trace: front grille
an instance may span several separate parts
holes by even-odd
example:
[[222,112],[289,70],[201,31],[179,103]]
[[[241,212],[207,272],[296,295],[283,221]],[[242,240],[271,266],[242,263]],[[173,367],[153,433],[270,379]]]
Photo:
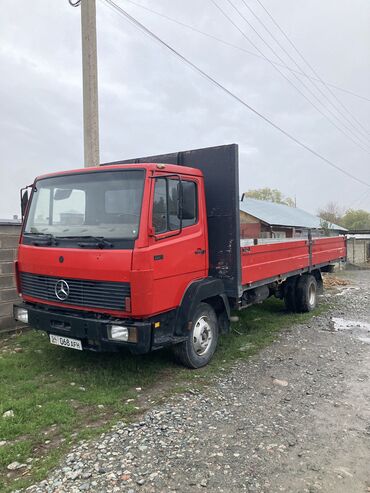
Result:
[[[123,282],[117,282],[86,280],[55,277],[21,272],[20,277],[22,294],[37,298],[39,299],[79,306],[88,307],[100,308],[123,311],[125,310],[125,301],[126,297],[130,297],[130,284]],[[55,292],[56,284],[63,279],[68,284],[69,290],[68,296],[63,300],[58,299]]]

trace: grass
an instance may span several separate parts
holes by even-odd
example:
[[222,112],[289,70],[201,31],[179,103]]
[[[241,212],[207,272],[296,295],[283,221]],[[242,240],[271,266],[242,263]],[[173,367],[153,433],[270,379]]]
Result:
[[[190,387],[206,385],[221,367],[225,369],[239,359],[248,357],[273,341],[279,331],[295,323],[308,321],[313,314],[287,314],[280,300],[270,299],[263,304],[241,312],[239,322],[232,324],[232,332],[222,337],[215,357],[206,368],[196,371],[187,370],[175,364],[169,351],[160,351],[142,356],[134,356],[127,354],[102,354],[69,350],[50,345],[47,337],[42,332],[30,331],[0,341],[0,441],[5,440],[6,444],[0,447],[0,491],[6,492],[29,485],[44,478],[49,470],[54,467],[71,446],[83,438],[96,436],[118,420],[128,421],[143,410],[141,394],[136,388],[141,387],[151,400],[163,398],[175,392],[184,392]],[[10,473],[6,466],[14,461],[25,463],[32,458],[31,469],[20,469]],[[13,410],[14,418],[2,418],[3,412]]]

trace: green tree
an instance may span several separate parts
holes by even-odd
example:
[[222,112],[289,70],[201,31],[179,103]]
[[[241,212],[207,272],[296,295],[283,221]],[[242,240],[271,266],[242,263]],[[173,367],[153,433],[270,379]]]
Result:
[[370,213],[364,210],[360,210],[349,209],[345,213],[342,219],[342,223],[344,227],[350,230],[362,230],[360,229],[369,230],[370,228]]
[[340,225],[350,230],[359,230],[363,229],[366,230],[370,229],[370,212],[363,210],[348,209],[346,212],[337,204],[333,202],[329,202],[324,208],[318,211],[318,216],[322,219],[322,228],[329,228],[334,224]]
[[250,190],[244,193],[245,198],[246,197],[272,202],[283,204],[287,205],[291,207],[295,207],[295,201],[291,197],[287,197],[283,195],[281,191],[277,189],[273,189],[266,187],[265,188]]

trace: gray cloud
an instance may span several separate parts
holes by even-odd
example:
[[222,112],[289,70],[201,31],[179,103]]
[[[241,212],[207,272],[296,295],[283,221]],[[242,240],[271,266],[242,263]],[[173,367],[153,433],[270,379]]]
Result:
[[[240,144],[240,191],[267,186],[281,189],[286,195],[297,196],[298,205],[313,212],[330,200],[370,209],[370,193],[359,203],[354,202],[364,194],[364,187],[340,174],[288,140],[196,74],[104,5],[98,1],[98,27],[101,152],[101,160],[105,161],[190,148],[233,142]],[[81,167],[83,162],[80,15],[79,9],[72,9],[66,0],[55,2],[44,0],[22,1],[0,0],[1,13],[0,24],[0,133],[0,218],[18,212],[18,190],[38,175],[53,171]],[[369,154],[360,150],[311,107],[268,63],[217,43],[143,11],[122,0],[116,1],[209,73],[274,121],[326,156],[362,179],[370,181]],[[265,4],[322,76],[329,81],[369,96],[370,68],[369,58],[370,36],[368,25],[370,6],[366,0],[321,1],[299,2],[292,0],[276,3],[264,0]],[[182,2],[167,0],[152,2],[141,0],[143,4],[249,49],[248,43],[221,15],[208,0]],[[338,96],[360,121],[370,127],[370,103],[336,91]],[[248,0],[249,4],[258,11],[256,1]],[[262,45],[254,34],[253,41]],[[248,28],[239,19],[240,27]]]

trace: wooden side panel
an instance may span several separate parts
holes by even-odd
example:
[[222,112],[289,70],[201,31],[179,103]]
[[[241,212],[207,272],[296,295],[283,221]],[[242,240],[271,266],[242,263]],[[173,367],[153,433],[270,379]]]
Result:
[[314,239],[312,243],[312,267],[321,264],[342,258],[346,258],[346,241],[345,237],[341,236],[339,237],[327,237],[318,239]]
[[309,267],[309,249],[307,240],[298,240],[286,242],[256,245],[242,248],[242,284],[247,285],[254,282],[275,277],[293,271]]
[[[308,240],[299,240],[276,243],[255,245],[241,248],[242,268],[242,282],[243,286],[267,279],[276,278],[281,275],[300,270],[307,269],[310,265],[310,249]],[[313,269],[318,265],[327,264],[333,261],[346,258],[346,239],[341,236],[336,237],[330,237],[320,238],[312,240],[312,248],[311,250],[312,258],[311,265]]]

